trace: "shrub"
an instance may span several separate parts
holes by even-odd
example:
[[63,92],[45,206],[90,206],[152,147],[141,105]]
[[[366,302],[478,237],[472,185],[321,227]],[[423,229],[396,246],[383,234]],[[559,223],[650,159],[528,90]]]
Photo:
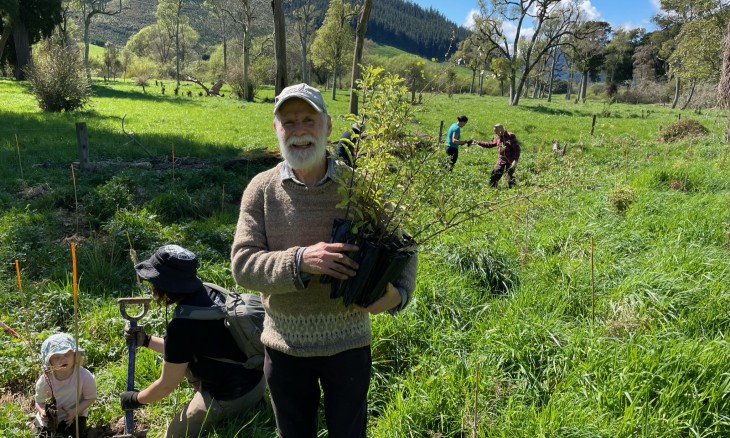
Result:
[[622,213],[626,211],[631,204],[635,201],[636,197],[635,193],[631,187],[625,186],[617,186],[609,193],[608,198],[609,202],[614,210],[618,213]]
[[659,141],[667,143],[675,142],[690,137],[699,137],[707,135],[709,132],[702,124],[695,120],[691,119],[682,119],[684,120],[679,120],[669,125],[663,129],[658,139]]
[[38,44],[34,58],[34,64],[27,69],[27,77],[34,95],[38,101],[41,110],[49,112],[71,111],[83,108],[91,96],[91,88],[83,74],[82,65],[78,48],[74,46],[65,46],[47,38]]
[[130,191],[130,181],[128,177],[124,176],[115,176],[108,181],[98,186],[90,193],[85,197],[84,202],[86,213],[93,219],[99,222],[103,222],[109,219],[119,210],[131,207],[134,200],[133,196]]

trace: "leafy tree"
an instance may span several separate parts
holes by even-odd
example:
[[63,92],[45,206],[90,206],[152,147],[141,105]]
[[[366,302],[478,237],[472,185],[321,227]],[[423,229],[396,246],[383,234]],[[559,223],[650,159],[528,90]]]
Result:
[[633,61],[632,57],[635,50],[642,38],[645,32],[642,28],[627,30],[620,28],[613,32],[612,38],[606,46],[604,60],[603,69],[606,74],[606,82],[612,84],[631,79],[633,70]]
[[[478,72],[483,72],[486,67],[488,57],[497,49],[493,46],[484,44],[479,39],[476,34],[471,34],[468,38],[458,43],[457,49],[452,57],[452,61],[460,65],[466,65],[472,72],[472,76],[470,88],[470,93],[474,93],[476,77]],[[479,94],[482,95],[483,75],[480,73],[479,86]]]
[[115,44],[108,41],[105,46],[104,59],[103,58],[104,68],[104,76],[107,78],[112,78],[116,79],[117,75],[117,70],[121,65],[119,58],[119,50]]
[[666,36],[660,50],[660,56],[667,60],[669,76],[675,78],[675,94],[671,108],[676,108],[679,100],[682,82],[679,72],[683,60],[678,54],[669,61],[681,40],[680,34],[683,27],[692,21],[705,19],[725,9],[728,4],[727,0],[660,0],[661,12],[652,19],[660,28]]
[[9,61],[14,67],[14,75],[16,79],[21,80],[25,78],[25,67],[31,62],[31,46],[45,37],[50,36],[55,26],[62,22],[63,16],[62,0],[0,0],[0,62]]
[[581,86],[579,92],[579,99],[584,100],[586,96],[586,92],[589,78],[591,74],[595,75],[601,65],[605,48],[608,43],[608,38],[611,31],[610,25],[606,22],[587,21],[578,25],[579,28],[577,32],[581,37],[572,36],[567,39],[565,51],[566,56],[575,67],[576,70],[581,73]]
[[708,18],[695,20],[685,24],[676,38],[678,42],[673,53],[669,58],[669,64],[675,66],[674,71],[676,75],[690,84],[688,95],[682,109],[686,108],[691,101],[696,84],[701,81],[717,81],[721,65],[721,56],[724,31],[728,21],[727,14],[717,14]]
[[345,57],[351,53],[354,47],[354,37],[350,22],[354,12],[351,6],[345,4],[340,0],[332,0],[326,14],[324,22],[321,28],[317,30],[312,46],[312,59],[315,66],[325,66],[332,75],[332,100],[336,99],[337,80],[341,71]]

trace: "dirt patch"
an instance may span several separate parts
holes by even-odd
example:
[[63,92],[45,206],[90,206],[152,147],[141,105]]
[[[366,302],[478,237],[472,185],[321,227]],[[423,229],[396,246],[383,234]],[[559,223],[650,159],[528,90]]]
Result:
[[684,119],[673,123],[661,130],[661,133],[657,140],[661,142],[668,143],[676,142],[686,138],[701,137],[707,135],[709,132],[704,126],[697,121],[692,119]]
[[18,193],[18,197],[27,200],[31,200],[45,195],[53,191],[49,184],[45,183],[29,186],[24,186],[20,192]]

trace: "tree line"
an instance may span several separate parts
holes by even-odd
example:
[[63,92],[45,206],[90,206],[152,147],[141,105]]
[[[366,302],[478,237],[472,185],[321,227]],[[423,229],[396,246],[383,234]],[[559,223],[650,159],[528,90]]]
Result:
[[[282,70],[281,59],[286,60],[285,81],[302,81],[323,84],[335,88],[351,88],[357,74],[346,77],[348,69],[355,73],[358,31],[377,42],[406,48],[408,52],[452,66],[438,72],[454,83],[456,65],[472,71],[468,92],[483,94],[487,81],[499,82],[499,92],[507,97],[510,105],[518,105],[521,97],[552,98],[553,91],[564,93],[566,99],[585,100],[589,83],[603,82],[606,96],[611,99],[630,94],[639,102],[642,86],[654,83],[673,83],[672,107],[676,107],[683,95],[686,108],[698,86],[716,85],[720,78],[722,44],[729,15],[728,0],[660,0],[661,11],[652,18],[657,30],[612,28],[608,23],[586,19],[577,0],[479,0],[480,9],[469,32],[447,21],[439,12],[423,9],[408,1],[314,0],[159,0],[142,27],[132,31],[123,43],[108,42],[103,66],[96,67],[105,77],[128,76],[137,78],[174,77],[177,85],[187,78],[226,79],[240,97],[251,101],[258,85],[274,83]],[[12,62],[17,76],[22,76],[21,65],[29,60],[29,46],[56,30],[60,33],[84,42],[84,62],[87,78],[92,75],[87,52],[96,25],[109,18],[116,23],[132,10],[143,11],[146,2],[133,0],[0,0],[0,60]],[[414,95],[435,83],[424,62],[414,57],[391,66],[405,78]],[[270,5],[280,3],[285,24],[277,32]],[[205,11],[205,19],[193,18],[193,11]],[[463,91],[451,84],[439,89]]]

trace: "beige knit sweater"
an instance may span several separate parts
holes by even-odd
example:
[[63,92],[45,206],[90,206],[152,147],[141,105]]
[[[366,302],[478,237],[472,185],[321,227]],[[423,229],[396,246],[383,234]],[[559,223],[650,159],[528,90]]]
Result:
[[[306,187],[289,180],[281,180],[281,163],[275,167],[254,177],[243,193],[231,257],[231,268],[237,283],[248,289],[260,291],[266,312],[262,342],[268,347],[295,356],[305,357],[333,355],[349,349],[366,346],[371,343],[370,315],[353,306],[345,307],[341,299],[330,299],[330,284],[321,284],[319,276],[313,276],[304,289],[299,289],[295,271],[295,255],[297,248],[329,240],[334,219],[344,217],[344,210],[335,207],[341,200],[335,180],[328,180],[317,187]],[[395,284],[406,289],[410,297],[415,287],[416,261],[415,257]]]

